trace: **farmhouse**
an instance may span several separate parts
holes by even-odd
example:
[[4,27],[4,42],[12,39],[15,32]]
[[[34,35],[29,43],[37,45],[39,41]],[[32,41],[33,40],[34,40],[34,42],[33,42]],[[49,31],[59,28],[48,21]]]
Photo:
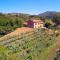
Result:
[[27,26],[31,28],[42,28],[44,26],[44,22],[41,20],[28,20],[27,22]]

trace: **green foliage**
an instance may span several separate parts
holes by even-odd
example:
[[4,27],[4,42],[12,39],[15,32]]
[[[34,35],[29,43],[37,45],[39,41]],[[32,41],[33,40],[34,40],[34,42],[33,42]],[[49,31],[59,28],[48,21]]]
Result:
[[49,28],[53,28],[52,27],[54,23],[50,20],[52,19],[45,19],[45,27]]
[[37,15],[32,15],[28,17],[31,19],[40,19],[43,18]]
[[[44,56],[48,58],[48,56],[47,55],[45,56],[45,54],[49,54],[44,52],[44,49],[47,52],[47,51],[49,52],[49,49],[52,49],[48,47],[52,46],[55,42],[56,35],[54,33],[52,35],[48,35],[45,31],[42,31],[42,30],[37,30],[37,29],[29,32],[23,33],[18,35],[14,35],[14,36],[7,36],[2,39],[0,39],[0,44],[3,45],[9,50],[5,52],[9,54],[7,54],[8,58],[6,60],[42,60],[42,58],[41,57],[44,57]],[[47,44],[49,45],[47,46]],[[45,60],[43,59],[43,60]],[[48,48],[49,48],[49,49]]]
[[5,15],[1,13],[0,16],[0,33],[1,31],[0,35],[5,35],[1,33],[4,33],[4,30],[6,35],[8,32],[12,32],[12,30],[14,30],[19,27],[22,27],[23,25],[24,18],[21,18],[17,16],[17,17],[13,15],[15,17],[12,17],[12,15],[6,15],[8,14]]
[[54,16],[52,20],[53,20],[53,21],[56,25],[60,25],[60,16],[56,16],[58,15]]
[[8,32],[12,32],[12,30],[15,30],[17,28],[23,27],[23,22],[24,22],[28,20],[33,18],[36,19],[40,19],[42,17],[35,15],[31,15],[19,13],[15,13],[7,14],[0,13],[0,33],[2,30],[2,33],[4,33],[5,30],[5,34],[1,34],[0,35],[4,35],[8,33]]
[[0,60],[6,60],[7,58],[7,56],[8,52],[7,54],[8,50],[8,49],[3,46],[0,46]]

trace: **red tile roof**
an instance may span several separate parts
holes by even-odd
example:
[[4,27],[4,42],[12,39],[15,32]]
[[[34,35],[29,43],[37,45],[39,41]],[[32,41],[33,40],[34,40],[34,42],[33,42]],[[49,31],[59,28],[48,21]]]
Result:
[[32,20],[30,21],[37,22],[43,23],[43,21],[41,20]]

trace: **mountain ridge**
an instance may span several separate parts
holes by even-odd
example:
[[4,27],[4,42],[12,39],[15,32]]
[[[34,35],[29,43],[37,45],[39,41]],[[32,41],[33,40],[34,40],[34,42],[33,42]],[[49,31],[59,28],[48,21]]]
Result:
[[39,14],[38,15],[45,18],[52,18],[53,16],[60,15],[60,12],[52,11],[46,11],[46,12]]

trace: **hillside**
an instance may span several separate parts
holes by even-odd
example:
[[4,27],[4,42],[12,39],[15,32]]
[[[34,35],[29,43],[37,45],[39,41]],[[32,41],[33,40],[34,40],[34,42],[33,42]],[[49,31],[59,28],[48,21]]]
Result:
[[56,36],[54,32],[51,36],[50,34],[49,36],[48,31],[41,30],[35,29],[34,30],[23,33],[18,32],[20,33],[17,35],[15,34],[11,36],[8,35],[2,38],[0,38],[0,55],[2,60],[6,59],[7,60],[52,60],[52,58],[50,58],[54,55],[51,55],[51,52],[53,52],[53,50],[56,46],[55,47]]
[[56,29],[59,25],[60,27],[60,12],[52,11],[49,11],[39,14],[40,18],[41,17],[46,21],[45,19],[48,19],[48,22],[50,20],[51,21],[55,24],[53,28],[55,27]]
[[0,13],[0,35],[2,36],[9,33],[13,31],[17,28],[23,27],[23,23],[26,19],[27,21],[29,16],[28,14],[16,13],[7,13],[9,14]]
[[6,35],[7,34],[13,31],[17,28],[25,27],[24,26],[23,22],[24,23],[26,21],[30,19],[40,19],[40,17],[36,15],[32,15],[20,13],[9,13],[3,14],[5,13],[0,13],[0,36]]
[[55,16],[60,16],[60,12],[52,11],[47,11],[38,15],[45,18],[51,18],[51,19]]
[[22,28],[18,28],[14,31],[10,33],[5,35],[2,37],[0,38],[3,39],[6,37],[8,37],[21,34],[22,33],[28,32],[33,30],[33,28],[25,27],[20,27]]
[[60,12],[48,11],[46,12],[45,12],[41,14],[36,15],[32,15],[21,13],[9,13],[3,14],[5,13],[0,13],[0,36],[6,35],[7,34],[13,31],[17,28],[25,27],[24,26],[24,24],[23,23],[28,20],[31,19],[40,19],[44,21],[45,23],[45,21],[48,17],[48,22],[50,20],[56,24],[54,25],[60,25]]

